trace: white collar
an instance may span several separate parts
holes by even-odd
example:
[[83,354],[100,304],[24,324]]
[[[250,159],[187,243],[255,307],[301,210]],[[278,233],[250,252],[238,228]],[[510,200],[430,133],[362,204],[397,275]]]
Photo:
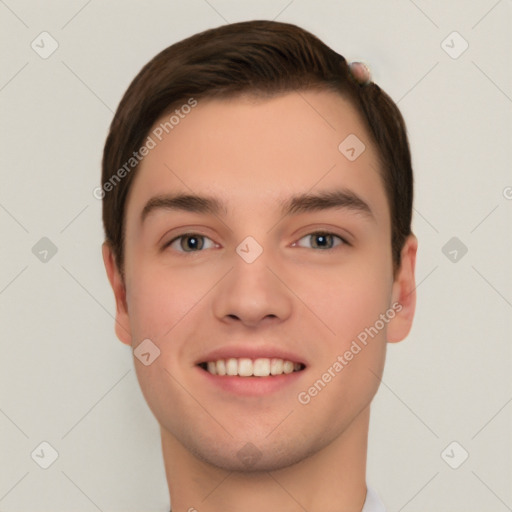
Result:
[[367,492],[366,499],[361,512],[385,512],[384,506],[378,495],[371,487],[367,486]]

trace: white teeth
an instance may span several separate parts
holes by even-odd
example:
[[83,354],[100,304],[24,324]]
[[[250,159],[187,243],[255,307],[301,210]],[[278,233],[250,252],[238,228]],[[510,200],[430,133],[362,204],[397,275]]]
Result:
[[285,361],[283,366],[283,370],[285,374],[288,374],[293,372],[294,368],[294,363],[290,361]]
[[238,375],[238,363],[237,359],[233,358],[231,358],[226,361],[226,371],[227,375],[232,376]]
[[254,361],[253,368],[253,372],[254,376],[265,377],[270,375],[270,359],[260,358]]
[[253,364],[251,360],[252,359],[245,358],[241,358],[238,362],[238,375],[243,376],[251,376],[253,373]]
[[249,358],[230,358],[225,360],[221,359],[216,361],[211,361],[207,362],[206,367],[208,372],[214,375],[222,375],[248,377],[254,376],[259,377],[266,377],[273,375],[289,374],[295,371],[300,371],[303,367],[300,363],[295,363],[291,361],[277,358],[260,358],[253,360]]
[[271,361],[270,369],[270,373],[273,375],[278,375],[282,373],[283,373],[283,360],[274,358]]
[[216,373],[217,375],[217,366],[215,362],[208,362],[207,364],[207,368],[210,373],[215,375]]
[[224,360],[220,360],[215,363],[216,362],[212,362],[213,365],[216,365],[217,374],[222,376],[226,375],[226,366]]

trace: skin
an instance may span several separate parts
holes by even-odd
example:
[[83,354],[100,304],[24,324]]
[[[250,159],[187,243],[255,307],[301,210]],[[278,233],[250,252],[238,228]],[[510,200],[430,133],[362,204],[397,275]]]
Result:
[[[125,282],[121,278],[108,243],[102,247],[105,267],[116,298],[116,334],[122,342],[135,348],[148,337],[162,352],[149,367],[133,359],[141,389],[161,428],[162,448],[173,511],[310,511],[361,511],[366,495],[366,455],[370,405],[382,376],[387,342],[401,341],[410,331],[415,307],[414,274],[417,240],[412,234],[403,246],[400,270],[393,276],[389,206],[379,172],[376,153],[356,111],[346,100],[331,92],[306,91],[259,100],[245,96],[227,100],[202,100],[143,160],[130,190],[126,211]],[[208,384],[194,363],[210,350],[235,344],[258,346],[266,343],[292,351],[309,364],[294,383],[276,393],[258,397],[239,397]],[[295,194],[336,189],[342,187],[352,190],[370,206],[373,215],[341,208],[282,216],[279,202]],[[296,398],[325,373],[365,327],[371,326],[397,301],[403,308],[306,406]],[[212,195],[225,203],[226,212],[218,215],[163,209],[153,210],[141,224],[140,215],[148,199],[165,191]],[[337,148],[350,133],[356,134],[367,149],[351,163]],[[249,235],[264,249],[261,255],[249,265],[234,250]],[[185,253],[188,239],[179,239],[170,246],[163,246],[185,232],[205,235],[203,250]],[[309,234],[325,230],[346,239],[348,245],[333,237],[333,249],[318,248],[318,238]],[[236,455],[248,442],[255,446],[261,457],[248,466]]]

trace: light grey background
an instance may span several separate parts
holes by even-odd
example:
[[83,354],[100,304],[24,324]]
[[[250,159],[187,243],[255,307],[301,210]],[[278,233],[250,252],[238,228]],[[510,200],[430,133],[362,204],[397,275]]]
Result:
[[[497,512],[512,510],[512,431],[511,334],[512,291],[511,56],[511,1],[507,0],[451,1],[338,1],[286,0],[257,2],[218,0],[127,2],[0,0],[2,70],[0,80],[1,160],[0,217],[2,239],[0,258],[1,355],[0,362],[0,511],[167,511],[168,497],[157,425],[138,388],[130,349],[114,337],[114,302],[101,261],[101,204],[91,193],[99,183],[101,154],[108,127],[121,96],[142,65],[168,45],[194,33],[229,22],[254,19],[272,19],[295,23],[313,32],[349,60],[364,60],[371,68],[374,80],[398,102],[408,125],[416,180],[414,230],[419,239],[417,316],[408,340],[389,347],[385,376],[373,405],[369,444],[368,482],[379,491],[388,511]],[[44,440],[58,452],[58,459],[47,469],[42,469],[30,455]],[[42,237],[48,237],[59,251],[42,263],[31,250]],[[32,41],[48,50],[51,42],[39,34],[47,30],[60,46],[45,60],[31,48]],[[442,249],[453,236],[469,249],[465,255],[455,246]],[[448,466],[460,463],[464,449],[470,456],[457,470]],[[456,59],[466,40],[470,47]]]

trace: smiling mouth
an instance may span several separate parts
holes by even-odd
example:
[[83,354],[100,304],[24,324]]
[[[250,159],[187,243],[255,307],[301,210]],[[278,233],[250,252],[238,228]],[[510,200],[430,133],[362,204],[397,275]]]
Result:
[[255,377],[270,377],[302,371],[306,368],[304,364],[277,358],[259,358],[255,359],[245,358],[229,358],[227,359],[221,359],[214,361],[203,362],[198,364],[199,367],[213,375],[224,376]]

